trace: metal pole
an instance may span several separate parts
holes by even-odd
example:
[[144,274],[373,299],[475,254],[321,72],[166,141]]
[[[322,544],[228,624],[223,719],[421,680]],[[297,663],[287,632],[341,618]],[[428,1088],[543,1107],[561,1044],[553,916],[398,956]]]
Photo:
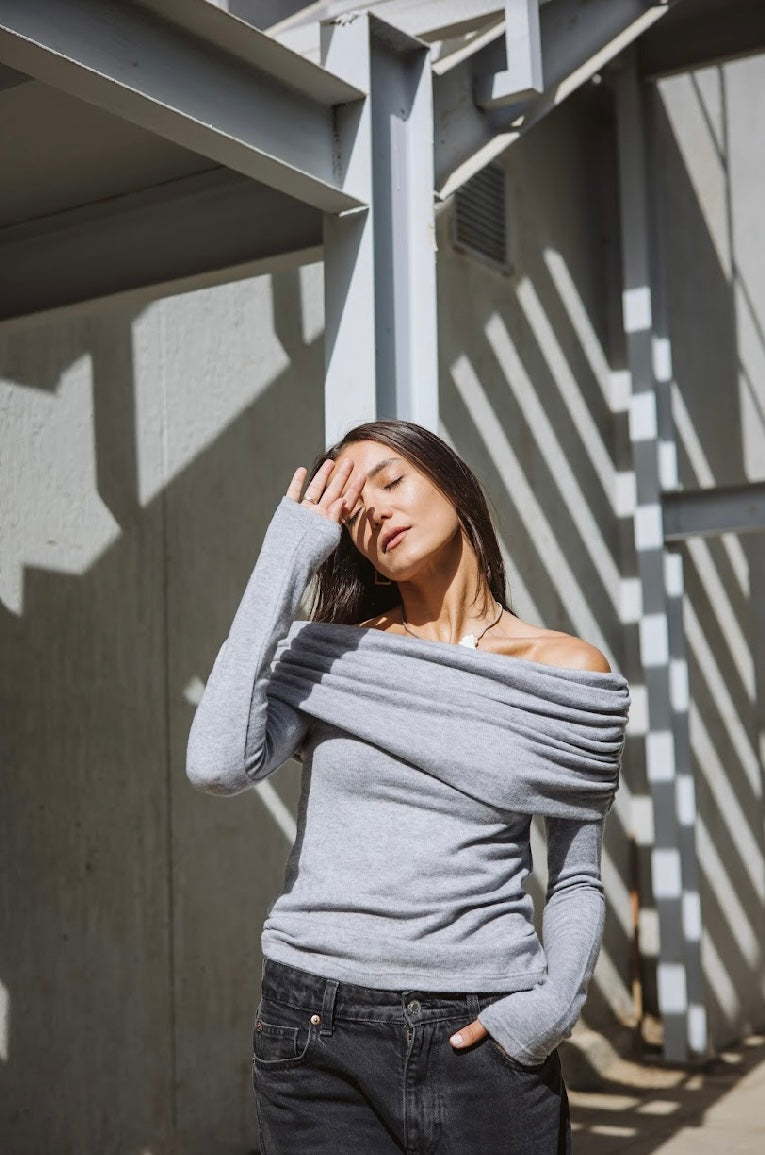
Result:
[[369,94],[365,100],[341,106],[337,114],[337,165],[342,188],[347,180],[369,205],[368,210],[324,218],[326,340],[326,441],[334,441],[355,423],[382,417],[412,420],[438,430],[437,328],[434,224],[432,83],[428,46],[363,12],[322,24],[322,63],[335,74]]
[[657,409],[657,367],[665,386],[669,363],[669,343],[663,322],[663,302],[655,287],[656,272],[650,204],[650,173],[643,90],[632,61],[617,74],[616,87],[618,122],[623,271],[623,315],[632,385],[630,429],[636,480],[635,540],[643,603],[640,624],[640,646],[648,704],[646,759],[654,816],[654,846],[652,854],[652,881],[659,925],[658,1000],[664,1027],[664,1056],[673,1062],[688,1059],[689,1051],[705,1053],[707,1044],[700,957],[700,921],[697,864],[694,837],[695,809],[687,715],[687,679],[682,638],[682,568],[676,555],[665,553],[662,510],[662,438],[672,440],[666,403]]

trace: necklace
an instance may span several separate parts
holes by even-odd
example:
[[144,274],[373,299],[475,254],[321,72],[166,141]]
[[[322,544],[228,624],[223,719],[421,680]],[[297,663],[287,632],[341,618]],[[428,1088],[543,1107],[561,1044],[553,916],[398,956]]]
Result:
[[[493,621],[478,635],[472,634],[465,634],[456,644],[464,646],[468,648],[477,648],[478,643],[485,633],[499,621],[503,611],[501,604],[495,602],[499,607],[499,612]],[[402,618],[402,623],[406,631],[419,640],[425,640],[411,630],[406,621],[403,605],[402,606],[401,612]]]

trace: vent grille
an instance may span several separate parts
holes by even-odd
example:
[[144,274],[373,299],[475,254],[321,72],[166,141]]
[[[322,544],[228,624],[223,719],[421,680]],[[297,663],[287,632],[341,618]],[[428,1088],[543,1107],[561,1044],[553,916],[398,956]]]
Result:
[[504,168],[498,165],[488,165],[469,180],[456,194],[456,202],[454,238],[458,246],[495,265],[507,268],[508,262],[507,239],[506,200],[505,192],[506,176]]

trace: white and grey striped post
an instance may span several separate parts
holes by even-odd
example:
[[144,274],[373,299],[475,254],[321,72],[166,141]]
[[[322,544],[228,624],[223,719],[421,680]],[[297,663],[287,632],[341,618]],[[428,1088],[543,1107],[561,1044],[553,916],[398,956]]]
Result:
[[697,865],[694,834],[695,806],[688,724],[687,669],[684,654],[682,612],[683,581],[681,555],[665,550],[661,490],[678,484],[673,462],[674,441],[669,400],[671,377],[670,345],[663,320],[664,302],[658,287],[656,235],[651,217],[650,164],[646,115],[647,92],[630,62],[618,73],[616,84],[618,125],[623,276],[623,315],[631,379],[630,429],[636,488],[635,541],[642,598],[639,637],[647,700],[646,767],[653,808],[652,882],[659,927],[658,1000],[664,1027],[664,1057],[676,1062],[707,1050],[706,1023],[700,953],[700,920]]

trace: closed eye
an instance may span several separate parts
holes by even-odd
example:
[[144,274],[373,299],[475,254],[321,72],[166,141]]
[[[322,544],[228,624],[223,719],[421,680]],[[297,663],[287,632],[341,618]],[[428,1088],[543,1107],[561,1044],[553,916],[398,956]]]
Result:
[[[358,517],[360,512],[360,508],[349,518],[345,522],[346,526],[352,526]],[[393,480],[384,487],[385,490],[389,490],[398,485],[404,478],[400,477]]]

